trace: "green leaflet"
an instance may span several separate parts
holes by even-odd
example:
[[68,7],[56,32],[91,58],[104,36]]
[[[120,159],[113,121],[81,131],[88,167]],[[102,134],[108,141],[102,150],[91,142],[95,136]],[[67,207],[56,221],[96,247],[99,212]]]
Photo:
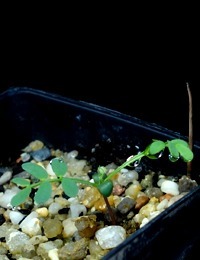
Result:
[[54,158],[50,163],[54,172],[55,173],[57,177],[61,177],[64,176],[64,175],[67,171],[67,166],[65,162],[59,158]]
[[172,157],[177,158],[179,158],[181,156],[184,161],[187,162],[191,161],[192,160],[194,156],[193,153],[189,147],[188,143],[185,141],[181,139],[174,139],[170,141],[168,141],[168,148]]
[[16,194],[11,200],[11,205],[13,206],[17,206],[25,202],[26,200],[29,196],[31,191],[31,187],[27,187],[25,188]]
[[151,144],[150,144],[149,148],[149,152],[151,155],[155,155],[155,154],[159,153],[164,150],[165,146],[165,143],[162,141],[156,140]]
[[185,147],[187,146],[181,144],[177,144],[176,147],[184,161],[187,162],[191,161],[193,158],[193,154],[191,150],[190,151],[189,147]]
[[50,183],[47,181],[45,182],[43,182],[39,187],[35,195],[34,199],[37,204],[42,204],[46,202],[51,196],[52,191],[52,187]]
[[13,178],[11,181],[16,184],[20,186],[26,186],[30,185],[30,181],[23,178],[17,177],[18,178]]
[[64,191],[67,196],[71,197],[75,197],[78,193],[78,187],[76,183],[73,179],[67,178],[63,178],[62,181],[62,186]]
[[40,180],[43,180],[47,178],[48,176],[48,175],[45,169],[41,166],[36,164],[36,163],[29,162],[27,163],[23,163],[22,166],[23,169],[35,177]]
[[179,157],[179,152],[176,147],[176,144],[170,141],[168,143],[168,148],[170,153],[173,158],[178,159]]

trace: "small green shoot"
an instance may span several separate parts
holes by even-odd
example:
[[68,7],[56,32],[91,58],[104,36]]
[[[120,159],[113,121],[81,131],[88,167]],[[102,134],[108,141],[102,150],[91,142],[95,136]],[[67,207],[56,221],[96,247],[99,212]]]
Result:
[[48,174],[45,168],[36,164],[32,162],[23,163],[22,168],[36,178],[38,182],[31,183],[30,181],[25,179],[16,177],[12,179],[12,182],[16,184],[22,188],[11,200],[11,205],[14,207],[24,203],[29,196],[32,190],[37,188],[34,198],[35,202],[40,205],[46,202],[51,196],[52,190],[51,183],[61,183],[64,193],[70,197],[75,197],[78,193],[79,188],[77,184],[83,184],[87,186],[92,186],[96,187],[103,196],[105,198],[109,197],[112,193],[113,187],[112,177],[118,173],[124,168],[133,164],[134,162],[139,161],[145,156],[151,159],[158,159],[163,152],[167,148],[169,151],[169,158],[171,162],[176,162],[180,157],[185,162],[189,162],[193,160],[193,152],[189,147],[188,143],[183,140],[179,139],[173,139],[173,140],[165,142],[158,140],[153,140],[151,144],[142,152],[140,152],[136,155],[130,157],[121,165],[111,172],[112,173],[107,174],[107,169],[104,167],[98,167],[97,172],[93,176],[93,182],[88,181],[80,179],[65,177],[67,170],[67,165],[62,159],[58,158],[52,159],[50,163],[55,174],[57,178],[49,178]]

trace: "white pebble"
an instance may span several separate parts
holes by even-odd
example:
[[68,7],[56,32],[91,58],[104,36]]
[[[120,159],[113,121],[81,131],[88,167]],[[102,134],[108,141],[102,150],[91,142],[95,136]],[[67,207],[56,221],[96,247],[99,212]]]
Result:
[[58,249],[56,248],[49,250],[48,255],[49,259],[54,260],[59,260],[58,253]]
[[50,214],[54,215],[58,213],[58,212],[62,207],[59,203],[53,202],[49,207],[48,209]]
[[149,219],[148,218],[144,218],[142,221],[141,225],[140,223],[140,228],[141,228],[149,222]]
[[40,235],[42,233],[41,230],[41,224],[39,219],[38,218],[38,213],[34,211],[33,211],[20,223],[19,227],[23,230],[22,231],[27,234],[31,237],[35,235]]
[[24,154],[23,152],[20,156],[22,160],[22,162],[26,162],[31,159],[29,158],[31,157],[29,153],[24,152]]
[[28,215],[27,216],[22,222],[21,221],[20,228],[21,228],[25,225],[26,225],[32,220],[30,219],[37,218],[38,217],[38,213],[34,211],[33,211]]
[[123,227],[114,225],[112,226],[108,226],[100,229],[95,233],[96,239],[97,237],[98,242],[102,249],[109,249],[113,248],[117,246],[121,243],[126,239],[126,231]]
[[163,199],[157,206],[157,210],[160,211],[161,211],[167,208],[168,206],[168,200],[167,199]]
[[41,227],[41,223],[39,219],[37,218],[33,218],[27,223],[25,224],[27,225],[23,225],[23,227],[21,229],[23,232],[24,233],[30,236],[31,237],[35,236],[36,235],[41,235],[42,233]]
[[47,166],[46,165],[46,170],[49,176],[50,175],[51,177],[55,177],[56,175],[52,168],[51,164],[49,162]]
[[19,222],[26,216],[20,212],[16,211],[10,211],[9,214],[10,219],[13,224],[19,224]]
[[179,188],[178,184],[170,180],[164,180],[166,181],[162,182],[161,187],[161,191],[165,193],[167,193],[173,195],[174,195],[174,196],[179,194]]
[[62,223],[63,227],[63,237],[66,238],[72,237],[75,232],[77,231],[77,227],[75,225],[75,220],[71,218],[69,218],[65,219]]
[[84,215],[86,215],[87,211],[86,207],[84,205],[78,204],[73,204],[71,205],[70,206],[69,216],[72,218],[74,218],[79,217],[81,213]]
[[10,208],[11,206],[10,202],[11,202],[12,197],[16,195],[20,190],[18,187],[14,187],[11,189],[5,189],[7,190],[3,193],[0,193],[0,206],[4,208]]
[[157,183],[158,187],[161,187],[162,183],[167,180],[164,178],[160,178]]
[[119,175],[118,179],[118,183],[123,186],[127,186],[127,185],[135,180],[138,180],[138,172],[137,172],[134,170],[130,171],[126,169],[123,169]]
[[10,171],[5,171],[1,177],[0,178],[0,185],[1,185],[7,182],[11,179],[12,175],[12,172]]

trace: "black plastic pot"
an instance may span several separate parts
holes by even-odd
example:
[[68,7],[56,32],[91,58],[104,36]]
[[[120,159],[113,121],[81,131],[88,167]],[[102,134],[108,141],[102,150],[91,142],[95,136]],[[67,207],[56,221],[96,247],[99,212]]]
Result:
[[[20,150],[27,145],[30,141],[38,139],[41,140],[50,147],[58,148],[62,150],[69,151],[76,149],[79,151],[79,155],[91,161],[95,160],[95,164],[101,165],[105,165],[110,162],[118,162],[126,159],[139,149],[143,150],[153,139],[160,139],[164,141],[174,138],[188,139],[186,137],[157,125],[153,124],[144,121],[94,104],[90,104],[82,101],[75,101],[59,95],[29,88],[23,87],[15,87],[7,90],[0,95],[0,111],[1,133],[0,137],[1,149],[0,164],[5,165],[9,162],[16,160]],[[124,242],[105,256],[104,259],[151,259],[155,258],[170,259],[192,259],[198,250],[198,246],[200,243],[200,214],[198,209],[200,204],[200,188],[198,187],[160,214],[143,227],[133,234]],[[181,161],[174,163],[169,162],[167,158],[161,158],[157,161],[147,160],[144,163],[153,169],[158,169],[162,170],[167,174],[186,174],[186,165]],[[195,156],[192,165],[193,169],[192,178],[196,180],[199,185],[200,167],[200,145],[194,142],[194,152]],[[94,154],[91,149],[98,145],[98,148]]]

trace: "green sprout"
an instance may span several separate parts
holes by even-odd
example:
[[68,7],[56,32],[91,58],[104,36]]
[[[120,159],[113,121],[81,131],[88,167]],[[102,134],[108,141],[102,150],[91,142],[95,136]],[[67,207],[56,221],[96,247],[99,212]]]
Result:
[[16,184],[22,188],[11,200],[11,205],[15,207],[25,202],[28,197],[29,197],[32,189],[38,188],[35,193],[34,200],[37,204],[43,204],[51,197],[52,189],[51,183],[61,183],[64,192],[67,196],[71,197],[75,197],[78,193],[78,184],[83,184],[87,186],[92,186],[96,187],[103,196],[108,207],[108,202],[107,198],[112,194],[113,188],[113,184],[112,180],[113,176],[120,172],[124,168],[132,164],[137,161],[138,163],[145,156],[151,159],[158,159],[160,154],[167,148],[169,151],[169,160],[173,162],[177,161],[180,157],[184,162],[188,162],[192,161],[194,155],[187,142],[183,140],[179,139],[173,139],[173,140],[164,142],[159,140],[153,140],[151,144],[147,146],[143,152],[140,152],[136,155],[129,157],[124,163],[108,174],[106,174],[107,170],[105,167],[99,166],[96,173],[92,176],[93,178],[93,182],[85,180],[74,178],[69,177],[65,177],[67,170],[67,164],[60,158],[55,158],[50,161],[51,165],[54,172],[56,176],[55,178],[49,178],[48,174],[44,167],[40,166],[33,162],[22,163],[22,168],[36,178],[37,182],[32,183],[28,180],[23,178],[17,177],[10,181]]

